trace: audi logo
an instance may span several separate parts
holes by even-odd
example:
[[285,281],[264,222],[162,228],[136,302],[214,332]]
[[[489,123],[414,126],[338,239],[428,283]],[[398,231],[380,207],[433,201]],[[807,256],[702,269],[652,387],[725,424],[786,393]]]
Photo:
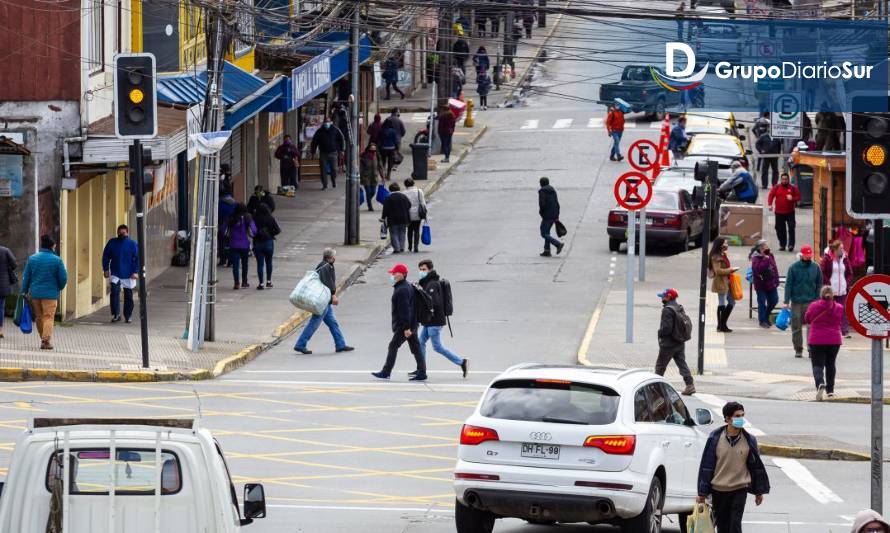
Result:
[[544,441],[548,441],[552,440],[552,435],[547,432],[532,432],[528,435],[531,440]]

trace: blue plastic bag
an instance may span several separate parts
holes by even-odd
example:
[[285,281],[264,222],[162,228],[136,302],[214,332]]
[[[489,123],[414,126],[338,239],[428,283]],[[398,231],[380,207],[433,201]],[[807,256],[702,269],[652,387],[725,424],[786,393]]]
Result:
[[23,305],[21,311],[20,322],[19,326],[22,333],[24,334],[28,334],[32,333],[32,315],[30,305],[28,301],[26,300]]
[[423,244],[428,246],[431,245],[431,231],[430,226],[426,223],[423,224],[421,235],[421,241]]
[[382,205],[388,197],[389,197],[390,193],[384,185],[381,183],[377,186],[376,199]]
[[364,204],[366,200],[365,195],[364,187],[359,187],[359,204],[360,206]]
[[775,324],[777,328],[783,331],[787,329],[791,318],[791,310],[788,308],[782,308],[777,317]]
[[748,267],[746,271],[746,280],[750,283],[752,282],[753,278],[753,271],[752,267]]

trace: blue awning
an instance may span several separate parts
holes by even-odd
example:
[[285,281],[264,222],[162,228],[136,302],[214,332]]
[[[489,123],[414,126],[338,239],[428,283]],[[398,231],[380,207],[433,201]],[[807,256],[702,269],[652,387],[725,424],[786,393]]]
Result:
[[[350,72],[350,35],[346,32],[331,32],[313,39],[312,43],[296,49],[295,54],[316,57],[294,69],[291,75],[291,108],[299,107],[325,90]],[[368,36],[362,34],[359,44],[359,64],[366,62],[371,57],[371,42]]]
[[[287,77],[280,76],[268,82],[225,61],[223,73],[222,96],[226,110],[223,128],[231,130],[260,112],[287,112],[290,108],[290,84]],[[196,73],[189,72],[175,75],[159,76],[157,84],[158,101],[189,106],[204,101],[207,88],[207,73],[206,69]]]

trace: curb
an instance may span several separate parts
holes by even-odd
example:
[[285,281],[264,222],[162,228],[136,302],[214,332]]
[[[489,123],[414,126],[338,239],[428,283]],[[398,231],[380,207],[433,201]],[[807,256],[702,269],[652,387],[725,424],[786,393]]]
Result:
[[762,455],[787,458],[818,460],[849,461],[870,461],[871,457],[869,454],[847,450],[839,449],[829,449],[787,446],[766,444],[760,442],[758,445]]
[[[871,404],[871,398],[867,397],[837,397],[833,398],[828,398],[823,400],[823,402],[828,403],[836,403],[859,404],[863,404],[867,405]],[[882,401],[884,405],[890,405],[890,397],[884,397]]]

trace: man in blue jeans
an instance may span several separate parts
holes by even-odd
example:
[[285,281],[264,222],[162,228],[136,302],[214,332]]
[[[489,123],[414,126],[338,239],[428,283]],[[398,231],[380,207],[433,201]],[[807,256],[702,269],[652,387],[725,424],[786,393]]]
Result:
[[331,248],[326,248],[323,253],[323,260],[315,267],[322,283],[331,291],[331,300],[323,315],[313,315],[303,330],[294,347],[295,351],[308,355],[312,353],[307,347],[309,341],[322,322],[329,328],[334,339],[336,352],[343,352],[354,351],[353,347],[347,345],[333,310],[333,306],[338,305],[339,301],[336,292],[336,277],[334,265],[336,257],[336,251]]
[[447,281],[440,278],[431,260],[426,259],[419,262],[419,284],[423,290],[429,294],[433,303],[433,315],[430,321],[422,324],[423,328],[420,334],[419,339],[422,355],[426,358],[426,344],[428,340],[432,341],[433,349],[453,363],[461,367],[463,377],[467,378],[468,366],[468,360],[458,356],[446,348],[441,341],[441,332],[447,321],[447,317],[451,314],[453,307],[451,296],[450,285]]

